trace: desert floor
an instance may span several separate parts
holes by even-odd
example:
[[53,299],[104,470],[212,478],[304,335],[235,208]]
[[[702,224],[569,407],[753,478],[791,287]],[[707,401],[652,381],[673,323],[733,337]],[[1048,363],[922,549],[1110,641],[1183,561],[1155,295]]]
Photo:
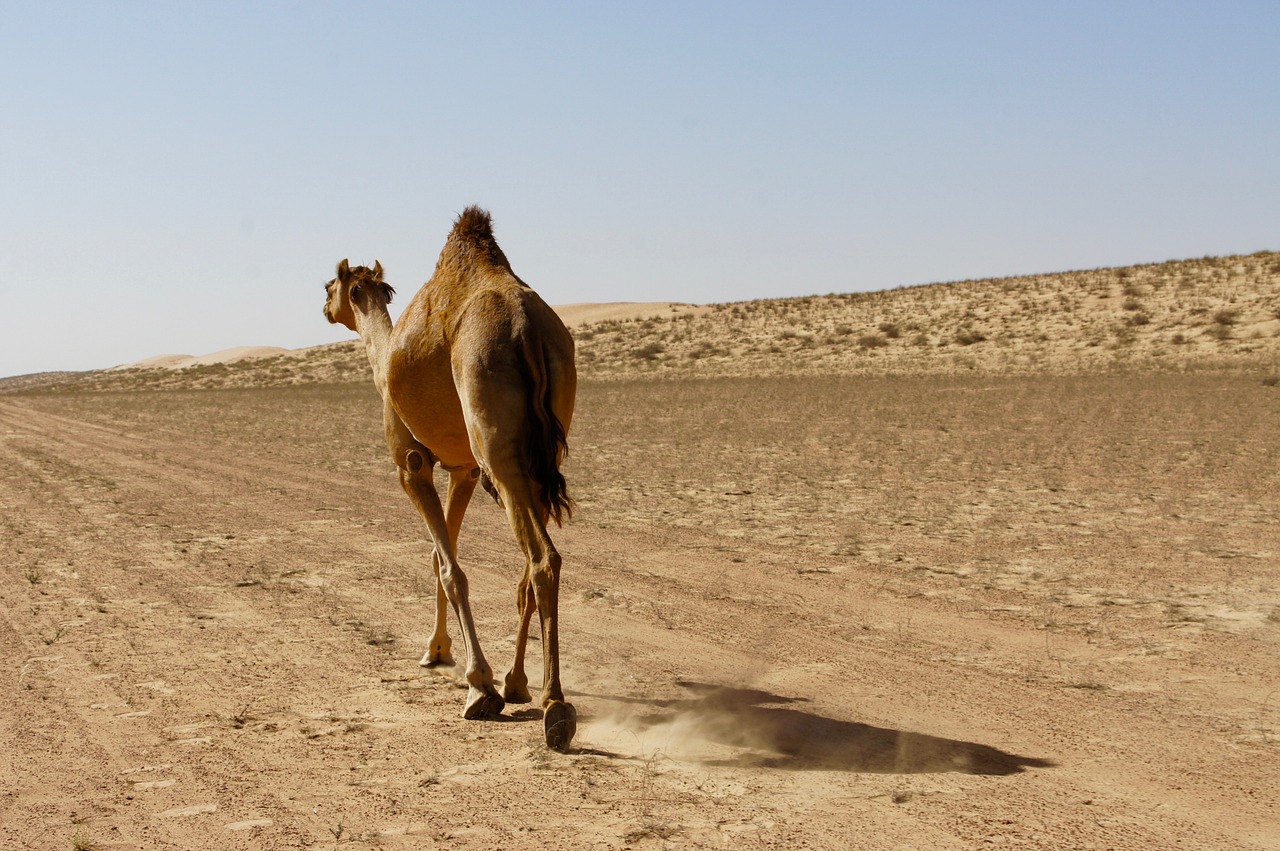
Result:
[[[503,722],[465,722],[454,669],[419,669],[435,599],[424,532],[387,460],[375,391],[364,384],[245,390],[10,395],[0,399],[0,849],[506,848],[1280,848],[1280,389],[1250,377],[1208,374],[1033,378],[811,378],[588,382],[582,386],[566,471],[579,511],[556,537],[565,559],[561,600],[565,681],[582,723],[570,754],[546,751],[537,709],[509,707]],[[489,661],[503,670],[513,650],[518,553],[497,507],[477,493],[460,548]]]

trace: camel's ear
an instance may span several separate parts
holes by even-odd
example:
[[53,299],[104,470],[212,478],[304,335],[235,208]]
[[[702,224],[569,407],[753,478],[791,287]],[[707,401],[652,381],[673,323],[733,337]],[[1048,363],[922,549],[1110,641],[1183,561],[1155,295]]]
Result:
[[347,257],[345,258],[337,265],[337,278],[340,283],[345,283],[350,276],[350,271]]
[[373,269],[373,276],[375,280],[382,281],[384,274],[380,261],[375,260],[375,265]]

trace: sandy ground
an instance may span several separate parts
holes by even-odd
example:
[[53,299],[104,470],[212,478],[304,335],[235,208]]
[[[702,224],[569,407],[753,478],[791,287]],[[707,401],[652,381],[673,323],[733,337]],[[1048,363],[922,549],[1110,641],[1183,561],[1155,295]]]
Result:
[[[1280,848],[1280,441],[1280,391],[1253,378],[1207,375],[1033,379],[816,379],[589,382],[582,387],[567,474],[580,510],[562,532],[565,683],[583,719],[573,753],[546,752],[537,710],[509,708],[504,722],[464,722],[454,673],[417,667],[432,612],[424,529],[398,487],[381,441],[377,397],[363,384],[244,390],[4,396],[0,415],[0,848],[980,848]],[[477,496],[460,545],[487,654],[500,669],[513,650],[517,551],[496,507]]]

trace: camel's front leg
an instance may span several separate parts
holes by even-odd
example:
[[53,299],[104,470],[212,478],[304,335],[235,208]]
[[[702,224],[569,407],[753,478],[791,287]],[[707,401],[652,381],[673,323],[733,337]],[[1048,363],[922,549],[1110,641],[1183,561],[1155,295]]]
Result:
[[432,480],[432,466],[427,464],[421,452],[409,449],[404,455],[404,465],[400,470],[400,479],[403,487],[425,520],[434,543],[439,566],[439,582],[459,621],[468,659],[465,675],[470,688],[463,716],[470,719],[496,717],[506,705],[494,686],[492,671],[481,650],[469,602],[467,578],[457,562],[445,514]]
[[441,569],[441,562],[438,552],[433,548],[432,556],[434,584],[436,591],[436,606],[435,627],[427,649],[418,664],[424,667],[434,667],[438,665],[453,665],[454,661],[451,651],[452,642],[447,627],[448,598],[443,585],[439,578]]
[[518,587],[517,598],[517,606],[519,618],[514,660],[511,669],[504,679],[503,696],[508,703],[530,703],[532,699],[525,670],[525,652],[532,618],[537,608],[529,570],[527,566]]
[[[451,641],[447,629],[448,596],[440,577],[442,561],[438,549],[433,551],[432,558],[436,589],[436,614],[435,629],[427,649],[418,664],[427,667],[455,664],[451,652]],[[460,531],[465,513],[478,479],[469,471],[452,471],[445,506],[446,520],[452,551],[456,554]]]

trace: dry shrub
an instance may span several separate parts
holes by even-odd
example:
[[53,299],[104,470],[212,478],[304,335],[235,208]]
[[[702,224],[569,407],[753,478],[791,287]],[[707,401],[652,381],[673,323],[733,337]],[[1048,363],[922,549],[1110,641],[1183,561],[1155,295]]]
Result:
[[667,349],[664,345],[655,341],[634,349],[632,351],[633,356],[639,359],[650,360],[654,360]]
[[857,341],[859,346],[864,349],[872,349],[887,346],[889,341],[877,334],[862,335]]

